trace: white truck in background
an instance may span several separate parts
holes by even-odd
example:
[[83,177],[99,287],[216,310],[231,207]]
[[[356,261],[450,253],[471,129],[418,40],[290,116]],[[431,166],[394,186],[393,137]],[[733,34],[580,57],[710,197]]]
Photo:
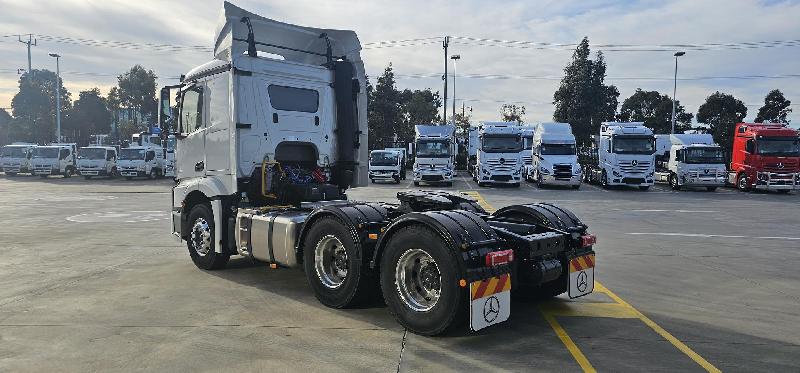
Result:
[[[255,15],[225,2],[222,23],[217,29],[213,60],[188,72],[178,85],[162,88],[159,121],[162,125],[171,121],[168,101],[173,91],[178,95],[176,182],[172,192],[172,232],[185,242],[190,258],[199,269],[212,270],[224,268],[231,255],[240,255],[273,268],[303,268],[307,281],[319,301],[330,308],[345,308],[382,299],[400,324],[416,334],[437,335],[466,323],[475,331],[504,321],[510,316],[511,280],[513,275],[515,294],[532,293],[541,297],[568,293],[571,299],[592,293],[595,238],[572,212],[549,204],[510,205],[488,215],[474,200],[456,193],[425,191],[399,191],[397,203],[371,203],[348,201],[345,192],[349,187],[367,185],[368,177],[366,77],[357,36],[353,31],[315,29],[282,23]],[[579,273],[569,265],[574,260],[585,264]],[[494,313],[490,319],[484,316],[487,306]],[[524,258],[518,266],[514,258]]]
[[537,124],[533,139],[533,145],[531,150],[532,158],[532,166],[528,176],[529,180],[535,181],[541,187],[548,185],[561,185],[570,186],[574,189],[580,188],[582,177],[582,169],[578,161],[576,141],[569,123],[550,122]]
[[117,176],[117,148],[110,146],[103,146],[95,145],[93,146],[83,147],[78,150],[77,163],[78,173],[88,180],[95,176],[103,176],[113,178]]
[[470,127],[468,132],[467,143],[467,148],[468,160],[467,165],[468,173],[475,178],[475,172],[477,161],[477,152],[479,148],[480,144],[480,135],[478,127]]
[[442,183],[447,186],[452,186],[455,169],[455,159],[457,151],[457,146],[455,136],[455,127],[451,125],[415,125],[415,160],[413,168],[413,181],[415,186],[419,186],[421,182],[430,183]]
[[175,135],[168,135],[165,146],[165,169],[164,176],[169,177],[175,177],[175,149],[177,141]]
[[36,146],[35,144],[19,142],[17,142],[4,146],[0,150],[0,170],[9,176],[14,176],[23,173],[33,174],[31,163],[31,159],[33,150]]
[[479,126],[480,136],[480,146],[477,152],[475,179],[480,187],[495,184],[506,184],[516,187],[520,186],[523,165],[521,155],[522,146],[521,127],[515,122],[481,122]]
[[522,177],[525,181],[529,179],[528,175],[532,172],[532,151],[533,139],[536,125],[524,125],[520,127],[523,144],[521,154],[521,158],[523,166],[522,171]]
[[403,159],[403,155],[401,152],[394,150],[374,150],[370,152],[369,161],[369,178],[372,183],[379,181],[387,181],[392,180],[396,183],[399,184],[402,179],[405,179],[404,171],[402,165]]
[[655,135],[657,148],[656,153],[656,167],[655,180],[659,182],[668,183],[672,189],[679,190],[684,187],[704,187],[709,191],[713,191],[717,188],[725,185],[728,178],[724,150],[714,142],[711,134],[674,134],[670,135]]
[[63,175],[66,179],[72,176],[77,172],[76,161],[77,145],[74,143],[54,143],[44,146],[38,146],[33,149],[31,160],[31,166],[35,175],[45,178],[51,175]]
[[652,130],[645,126],[643,122],[603,122],[600,127],[600,135],[593,135],[593,142],[590,156],[582,164],[585,181],[598,183],[604,187],[623,185],[637,187],[641,190],[647,190],[654,184],[655,162],[655,140]]
[[150,179],[160,178],[164,176],[164,151],[160,146],[152,145],[137,145],[120,149],[116,167],[119,174],[129,180],[135,177],[146,177]]

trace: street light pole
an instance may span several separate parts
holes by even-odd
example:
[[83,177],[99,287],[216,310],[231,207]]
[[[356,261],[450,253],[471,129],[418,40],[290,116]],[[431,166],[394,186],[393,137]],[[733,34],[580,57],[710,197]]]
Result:
[[455,118],[456,110],[456,82],[457,66],[457,62],[460,58],[460,55],[452,55],[450,58],[452,59],[454,64],[453,71],[454,76],[453,81],[453,100],[452,104],[453,122],[454,127],[456,124],[456,116]]
[[49,56],[56,58],[57,68],[57,88],[55,93],[56,97],[56,123],[57,127],[56,132],[56,142],[61,142],[61,126],[60,122],[61,118],[60,105],[60,90],[61,86],[60,71],[60,58],[61,56],[55,53],[50,53]]
[[677,77],[678,61],[678,57],[685,55],[685,52],[679,51],[674,54],[675,59],[674,82],[672,101],[672,106],[671,129],[671,134],[675,134],[676,112],[676,104],[677,98],[676,100]]

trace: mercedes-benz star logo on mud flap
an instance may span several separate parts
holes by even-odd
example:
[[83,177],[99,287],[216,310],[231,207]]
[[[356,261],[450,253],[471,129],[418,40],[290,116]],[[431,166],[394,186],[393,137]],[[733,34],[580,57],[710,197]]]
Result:
[[587,288],[588,284],[588,277],[585,271],[581,271],[578,275],[577,280],[577,288],[580,292],[584,292]]
[[484,320],[488,323],[494,322],[499,315],[500,309],[500,302],[495,296],[491,296],[485,301],[483,309],[483,314]]

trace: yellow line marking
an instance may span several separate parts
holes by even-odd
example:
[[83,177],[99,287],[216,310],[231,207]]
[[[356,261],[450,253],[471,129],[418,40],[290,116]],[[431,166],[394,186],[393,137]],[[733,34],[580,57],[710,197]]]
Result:
[[[707,371],[717,373],[721,371],[652,320],[622,299],[599,282],[595,281],[594,292],[607,294],[617,304],[594,302],[550,302],[540,303],[539,308],[545,319],[554,330],[559,338],[585,372],[597,372],[594,368],[556,319],[555,316],[589,317],[627,318],[638,318],[657,333]],[[462,192],[476,199],[481,206],[488,212],[497,211],[476,191]]]
[[554,316],[540,309],[540,311],[545,319],[553,329],[558,337],[562,342],[585,373],[586,372],[594,373],[596,370],[562,327],[557,321]]

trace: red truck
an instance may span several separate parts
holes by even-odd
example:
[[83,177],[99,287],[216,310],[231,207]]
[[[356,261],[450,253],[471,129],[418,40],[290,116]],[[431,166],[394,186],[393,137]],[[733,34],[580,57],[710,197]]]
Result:
[[729,182],[736,185],[740,190],[747,191],[754,189],[763,190],[775,190],[781,193],[787,193],[793,190],[800,189],[800,135],[798,131],[783,124],[763,123],[738,123],[736,127],[730,166]]

